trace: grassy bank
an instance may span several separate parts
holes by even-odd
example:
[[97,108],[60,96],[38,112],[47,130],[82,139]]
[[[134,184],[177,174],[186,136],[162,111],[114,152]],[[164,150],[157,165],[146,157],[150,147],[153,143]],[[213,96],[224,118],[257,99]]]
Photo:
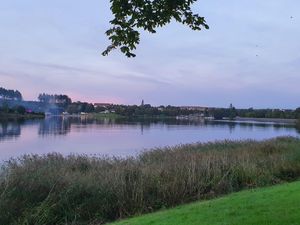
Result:
[[174,147],[158,149],[142,153],[136,157],[124,159],[116,158],[92,158],[84,156],[74,156],[64,157],[58,154],[53,154],[42,156],[25,156],[5,163],[0,176],[0,224],[16,224],[20,225],[41,224],[71,224],[84,225],[101,224],[106,222],[139,214],[152,212],[164,208],[173,207],[185,203],[212,198],[244,189],[273,185],[287,181],[294,181],[300,177],[300,140],[293,138],[278,138],[262,142],[250,141],[235,142],[227,141],[214,143],[185,145]]
[[222,224],[239,225],[259,225],[263,224],[272,225],[294,225],[299,224],[300,218],[299,209],[300,211],[300,182],[296,182],[288,184],[280,185],[275,187],[245,191],[234,194],[214,200],[199,202],[178,207],[174,209],[162,211],[160,212],[115,223],[113,225],[199,225],[218,225]]

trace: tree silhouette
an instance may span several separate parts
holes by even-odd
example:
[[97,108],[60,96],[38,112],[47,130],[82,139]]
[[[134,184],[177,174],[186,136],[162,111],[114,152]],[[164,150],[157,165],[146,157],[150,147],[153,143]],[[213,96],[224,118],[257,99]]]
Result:
[[102,54],[104,56],[109,54],[114,49],[118,48],[128,57],[135,57],[136,55],[132,52],[140,42],[140,34],[139,29],[147,31],[151,33],[156,33],[156,28],[164,26],[171,22],[172,19],[189,27],[194,30],[201,30],[202,28],[209,29],[204,18],[192,12],[191,5],[198,0],[110,0],[111,4],[111,8],[114,18],[110,22],[112,26],[106,33],[111,42],[111,43]]
[[14,100],[21,101],[22,99],[22,94],[17,90],[10,90],[0,87],[0,99]]

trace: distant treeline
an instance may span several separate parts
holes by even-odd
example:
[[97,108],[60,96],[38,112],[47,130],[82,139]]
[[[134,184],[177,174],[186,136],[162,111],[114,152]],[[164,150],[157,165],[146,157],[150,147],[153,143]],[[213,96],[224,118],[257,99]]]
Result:
[[148,104],[142,106],[132,105],[109,105],[104,107],[100,106],[96,106],[96,107],[92,104],[85,102],[74,102],[66,107],[66,112],[71,113],[69,114],[74,114],[82,112],[89,113],[97,113],[108,112],[115,113],[122,116],[129,117],[133,116],[134,117],[145,116],[149,117],[154,116],[161,116],[172,117],[182,115],[187,115],[200,112],[196,110],[192,110],[182,109],[179,107],[170,106],[166,106],[154,107]]
[[47,94],[43,93],[38,95],[38,101],[34,102],[28,102],[22,101],[22,94],[17,90],[9,90],[0,87],[0,108],[2,103],[6,101],[10,108],[15,108],[19,106],[22,106],[27,109],[38,112],[49,112],[55,114],[59,114],[66,112],[70,114],[89,113],[113,113],[127,117],[155,117],[159,116],[168,117],[194,115],[196,114],[207,117],[213,117],[216,119],[233,119],[237,117],[262,118],[300,119],[300,108],[293,110],[271,109],[255,109],[251,108],[247,109],[236,109],[232,104],[227,108],[208,108],[188,107],[164,106],[154,107],[149,104],[133,105],[98,104],[94,104],[86,102],[73,102],[69,96],[64,94]]
[[22,99],[22,94],[17,90],[10,90],[0,87],[0,99],[15,100],[21,101]]
[[30,119],[39,118],[44,118],[44,113],[34,112],[31,111],[20,105],[9,107],[7,105],[3,105],[1,106],[0,107],[0,120],[15,119],[24,119],[26,118]]
[[84,102],[76,101],[78,102],[72,102],[71,98],[66,95],[58,94],[47,94],[43,93],[38,96],[38,100],[42,103],[49,105],[55,105],[59,111],[63,112],[63,111],[67,112],[71,114],[76,114],[84,112],[85,113],[92,113],[111,112],[115,113],[119,115],[128,117],[131,116],[170,116],[187,115],[196,113],[200,112],[196,110],[183,109],[179,107],[170,106],[166,106],[154,107],[149,104],[141,105],[140,106],[134,105],[120,105],[108,104],[105,106],[96,106],[92,103]]
[[164,106],[154,107],[149,104],[144,104],[146,105],[139,105],[141,106],[134,105],[130,106],[124,105],[113,105],[109,107],[110,110],[114,110],[117,114],[124,116],[161,116],[172,117],[182,115],[188,115],[198,113],[200,112],[196,110],[191,110],[180,108],[182,107],[168,106]]
[[211,109],[207,112],[216,119],[221,119],[226,118],[233,119],[237,117],[259,118],[272,118],[291,119],[296,119],[300,118],[300,107],[295,110],[291,110],[271,109],[255,109],[251,108],[247,109],[237,109],[233,107],[228,107],[230,108],[219,108]]
[[72,102],[71,98],[66,95],[58,94],[60,95],[56,94],[52,95],[43,93],[44,94],[39,94],[38,99],[41,102],[48,104],[57,104],[59,106],[65,106],[65,107],[71,104]]
[[11,107],[11,108],[6,105],[2,105],[4,106],[0,107],[0,115],[6,113],[12,113],[25,114],[26,112],[26,111],[25,107],[21,106],[17,106]]

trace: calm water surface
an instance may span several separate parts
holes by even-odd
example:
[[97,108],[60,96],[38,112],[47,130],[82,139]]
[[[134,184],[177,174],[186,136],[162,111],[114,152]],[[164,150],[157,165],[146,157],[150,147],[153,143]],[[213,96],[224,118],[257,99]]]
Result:
[[140,151],[147,149],[156,147],[196,142],[203,142],[228,139],[234,140],[249,139],[261,140],[278,136],[299,136],[299,133],[293,125],[252,123],[212,122],[195,122],[172,120],[132,121],[116,120],[106,119],[99,121],[81,118],[71,118],[53,117],[42,120],[17,122],[0,122],[0,161],[19,156],[28,153],[45,154],[51,152],[59,152],[65,155],[72,153],[78,153],[123,156],[134,155]]

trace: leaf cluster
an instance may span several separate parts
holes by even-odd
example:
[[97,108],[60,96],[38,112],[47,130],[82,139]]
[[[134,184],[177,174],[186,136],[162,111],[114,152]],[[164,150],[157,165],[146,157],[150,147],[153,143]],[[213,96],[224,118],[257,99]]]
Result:
[[163,27],[172,21],[172,19],[189,27],[194,30],[200,30],[203,28],[210,29],[204,18],[192,12],[191,5],[198,0],[110,0],[111,4],[111,10],[114,17],[110,22],[112,26],[106,33],[111,43],[103,53],[104,56],[109,54],[114,49],[118,48],[128,57],[135,57],[136,55],[132,52],[140,42],[140,34],[139,29],[147,31],[151,33],[156,33],[156,29],[159,27]]

